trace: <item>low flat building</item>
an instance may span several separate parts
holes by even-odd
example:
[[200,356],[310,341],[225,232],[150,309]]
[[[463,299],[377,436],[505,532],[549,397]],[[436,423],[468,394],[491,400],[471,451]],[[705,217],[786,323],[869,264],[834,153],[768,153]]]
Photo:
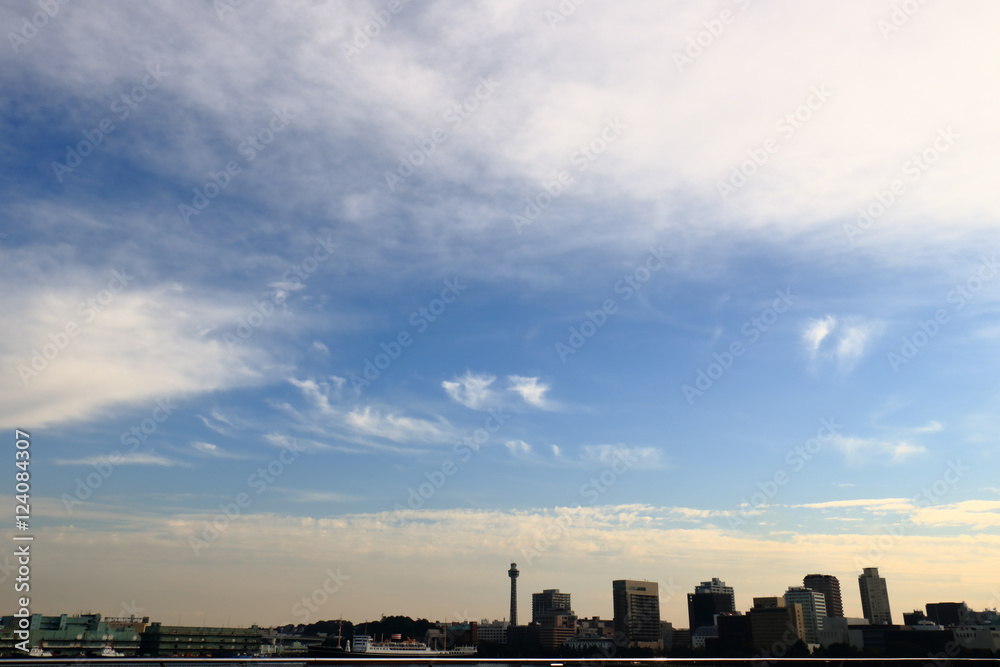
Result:
[[505,620],[494,620],[491,622],[483,618],[478,627],[478,640],[479,644],[507,644],[507,630],[509,626],[509,622]]
[[224,657],[252,655],[260,652],[262,641],[261,629],[255,625],[247,628],[176,626],[166,626],[156,622],[147,627],[141,637],[140,655],[149,657]]
[[[56,657],[98,656],[107,647],[127,657],[137,656],[140,646],[141,631],[135,628],[149,622],[148,618],[134,619],[132,623],[119,623],[120,619],[115,619],[110,623],[98,614],[47,616],[32,614],[30,618],[28,646],[40,648]],[[0,633],[0,654],[7,656],[23,656],[24,652],[17,649],[16,644],[20,641],[13,632],[18,619],[6,615],[2,620],[2,629]]]

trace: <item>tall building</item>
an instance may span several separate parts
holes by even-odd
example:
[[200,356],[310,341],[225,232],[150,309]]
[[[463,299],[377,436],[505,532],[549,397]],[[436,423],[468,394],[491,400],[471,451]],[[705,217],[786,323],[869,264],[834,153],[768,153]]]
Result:
[[804,587],[823,594],[825,598],[827,617],[844,617],[843,610],[842,599],[839,581],[837,577],[832,575],[816,574],[809,574],[804,577],[803,582]]
[[879,576],[878,568],[864,568],[862,573],[859,577],[859,585],[863,612],[863,616],[873,625],[892,625],[891,614],[885,578]]
[[654,582],[627,580],[614,580],[613,587],[614,631],[623,632],[630,646],[645,648],[662,648],[659,607],[658,583]]
[[570,593],[561,593],[558,589],[548,589],[532,595],[532,622],[539,626],[540,641],[543,648],[555,649],[577,634],[577,618],[571,608]]
[[775,645],[791,646],[805,635],[801,605],[797,602],[787,606],[784,597],[761,597],[753,599],[753,607],[747,614],[750,620],[752,642],[755,648],[771,650]]
[[735,611],[735,601],[734,590],[718,578],[714,578],[710,581],[706,581],[695,587],[695,592],[687,595],[688,603],[689,626],[693,633],[698,627],[715,626],[715,615]]
[[508,572],[511,581],[510,596],[510,615],[509,622],[512,627],[517,626],[517,596],[516,583],[519,572],[516,566],[516,563],[511,563],[511,566]]
[[557,589],[547,589],[540,593],[534,593],[532,596],[532,622],[541,624],[557,614],[572,614],[571,607],[571,594],[567,593],[562,593]]
[[718,593],[726,595],[730,598],[735,606],[734,591],[732,587],[726,585],[725,582],[714,576],[710,581],[701,582],[695,589],[695,593]]
[[807,644],[819,644],[820,632],[823,628],[823,622],[827,615],[826,610],[825,596],[821,593],[804,587],[790,587],[784,596],[786,607],[796,603],[801,605],[802,611],[804,631],[803,641]]

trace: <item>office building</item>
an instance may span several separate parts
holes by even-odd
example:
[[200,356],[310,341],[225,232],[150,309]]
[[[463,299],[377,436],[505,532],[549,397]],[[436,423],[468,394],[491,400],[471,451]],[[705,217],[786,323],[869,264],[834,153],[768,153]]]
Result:
[[926,615],[929,620],[944,627],[955,627],[964,624],[966,619],[970,617],[971,611],[964,602],[939,602],[939,603],[926,603]]
[[589,618],[579,618],[577,624],[578,636],[585,637],[600,637],[613,638],[614,634],[614,620],[600,619],[597,615]]
[[841,592],[839,581],[837,577],[832,575],[816,574],[809,574],[804,577],[803,582],[804,587],[823,594],[825,598],[827,617],[844,617]]
[[776,645],[788,648],[804,637],[805,633],[801,604],[795,602],[787,606],[784,597],[761,597],[753,599],[753,608],[746,614],[750,619],[751,636],[754,648],[762,650],[770,650]]
[[479,643],[486,644],[507,644],[507,630],[510,623],[504,620],[494,620],[491,622],[483,618],[478,627],[478,637]]
[[662,648],[659,607],[658,584],[654,582],[631,580],[615,580],[612,585],[613,593],[614,627],[616,632],[622,632],[630,646],[644,648]]
[[735,648],[743,648],[752,647],[752,631],[749,617],[738,612],[727,612],[717,616],[718,638],[719,644]]
[[734,590],[718,578],[714,578],[710,581],[704,582],[695,587],[695,592],[687,596],[688,606],[689,626],[693,634],[698,627],[715,626],[715,617],[719,614],[735,611],[735,601]]
[[532,594],[532,621],[541,625],[552,616],[560,614],[572,614],[571,607],[571,594],[567,593],[562,593],[557,589],[549,589],[539,593]]
[[261,651],[262,635],[259,627],[255,625],[248,628],[198,627],[182,626],[165,626],[158,622],[148,625],[141,636],[140,651],[141,656],[160,657],[180,656],[185,657],[229,657],[257,653]]
[[577,634],[577,618],[571,608],[570,593],[562,593],[557,589],[548,589],[532,595],[532,623],[539,625],[539,638],[543,648],[555,649]]
[[873,625],[892,625],[891,614],[885,578],[879,576],[878,568],[864,568],[862,573],[859,577],[859,586],[862,604],[863,616]]
[[825,597],[822,593],[803,587],[790,587],[783,597],[787,606],[796,603],[800,604],[802,609],[804,633],[802,639],[807,644],[820,644],[819,639],[826,613]]

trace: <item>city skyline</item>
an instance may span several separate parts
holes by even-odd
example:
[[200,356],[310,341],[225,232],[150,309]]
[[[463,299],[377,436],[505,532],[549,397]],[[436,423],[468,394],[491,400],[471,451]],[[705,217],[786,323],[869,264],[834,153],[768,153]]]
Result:
[[[965,600],[973,609],[993,605],[1000,534],[1000,386],[1000,269],[995,168],[1000,94],[988,84],[1000,63],[993,41],[1000,5],[984,0],[947,4],[860,0],[807,7],[792,0],[683,2],[379,0],[127,4],[17,0],[0,6],[0,282],[0,427],[30,434],[30,467],[9,448],[6,535],[31,536],[31,611],[151,615],[173,623],[272,624],[399,613],[441,620],[508,616],[511,581],[498,573],[518,563],[519,620],[529,619],[528,592],[570,591],[577,614],[611,618],[610,580],[657,581],[662,618],[685,625],[688,592],[715,576],[734,588],[736,609],[749,610],[753,598],[781,596],[810,572],[828,572],[840,579],[846,616],[863,615],[854,580],[868,566],[887,577],[894,618],[931,600]],[[0,553],[0,584],[14,595],[16,556]],[[30,486],[30,520],[15,524],[17,483]]]
[[[618,595],[616,586],[622,583],[622,591],[631,590],[633,586],[649,586],[650,593],[640,593],[656,597],[657,605],[660,610],[660,620],[670,622],[675,629],[682,628],[694,630],[690,625],[664,616],[662,604],[676,598],[677,588],[672,582],[667,586],[668,597],[664,600],[660,595],[659,582],[643,579],[639,580],[619,580],[611,581],[612,587],[609,597],[612,608],[611,613],[603,613],[577,612],[571,608],[570,600],[573,592],[555,588],[546,588],[540,591],[532,591],[529,606],[531,611],[527,621],[518,625],[534,624],[550,616],[552,612],[572,614],[574,618],[585,619],[596,617],[611,621],[614,617],[614,599]],[[758,600],[783,599],[787,605],[797,604],[802,607],[803,620],[806,633],[814,633],[818,628],[815,610],[808,610],[806,601],[802,599],[806,593],[816,597],[820,616],[836,616],[828,612],[823,591],[802,586],[790,585],[784,593],[778,596],[754,594],[747,594],[751,601],[744,606],[734,600],[736,587],[727,585],[716,576],[709,581],[701,581],[693,587],[696,592],[709,592],[708,584],[716,584],[716,589],[712,592],[723,592],[718,586],[724,586],[727,594],[732,593],[734,602],[731,610],[739,614],[745,614],[755,607],[753,601]],[[925,608],[952,607],[961,607],[976,612],[991,608],[996,609],[1000,608],[1000,591],[992,591],[988,601],[978,607],[965,601],[926,601],[908,608],[895,619],[897,625],[908,624],[902,617],[915,610],[922,614]],[[490,615],[472,616],[460,618],[434,618],[429,616],[411,613],[406,610],[396,610],[392,613],[380,616],[410,616],[414,618],[423,618],[435,622],[480,622],[511,621],[508,617]],[[887,595],[885,583],[886,578],[879,575],[878,568],[866,568],[866,571],[858,576],[859,581],[866,577],[880,579],[882,583],[881,594],[876,590],[875,595]],[[858,605],[860,613],[856,614],[847,613],[840,616],[850,619],[860,619],[872,622],[864,613],[863,593],[859,590]],[[378,620],[374,618],[353,618],[349,615],[328,618],[310,617],[309,623],[339,619],[351,621],[356,624],[368,620]],[[145,609],[123,604],[123,610],[133,617],[141,616]],[[295,625],[296,621],[292,619],[269,624],[252,623],[261,627]],[[835,584],[839,583],[836,575],[808,575],[833,580]],[[311,609],[310,605],[300,603],[299,609]],[[222,627],[228,627],[232,617],[231,613]],[[887,611],[890,605],[887,596],[883,607]],[[954,612],[948,617],[953,620],[958,617]],[[691,612],[685,611],[685,621]],[[509,600],[514,600],[513,591]],[[511,571],[516,564],[511,563]],[[518,577],[509,577],[512,581]],[[59,613],[66,613],[65,609]]]

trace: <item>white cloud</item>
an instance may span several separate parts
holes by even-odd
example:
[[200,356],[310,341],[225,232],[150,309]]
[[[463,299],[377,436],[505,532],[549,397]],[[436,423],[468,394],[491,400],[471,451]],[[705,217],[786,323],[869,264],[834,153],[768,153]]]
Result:
[[599,464],[606,467],[616,464],[638,469],[657,468],[662,467],[661,454],[658,449],[651,447],[629,447],[622,445],[584,445],[582,453],[582,461]]
[[[229,348],[222,338],[251,307],[251,298],[243,305],[234,304],[231,298],[199,296],[172,288],[170,284],[149,287],[132,276],[123,289],[108,276],[87,274],[46,275],[20,292],[6,291],[0,295],[0,305],[8,312],[19,312],[18,321],[4,320],[0,329],[0,425],[32,424],[39,426],[78,420],[89,420],[118,407],[151,405],[164,396],[176,401],[188,395],[262,383],[283,371],[257,343],[265,334],[258,330],[256,341],[251,339]],[[0,276],[20,267],[3,260]]]
[[824,318],[819,320],[810,320],[807,324],[803,332],[802,337],[811,356],[815,357],[822,342],[834,327],[837,322],[833,316],[828,315]]
[[213,458],[234,459],[243,459],[247,457],[224,449],[216,445],[210,443],[198,441],[193,441],[190,446],[199,454]]
[[311,503],[315,502],[320,503],[340,503],[349,502],[357,499],[349,494],[327,491],[312,491],[297,489],[291,489],[276,487],[274,490],[286,495],[294,502]]
[[919,433],[928,433],[939,432],[943,430],[943,426],[939,421],[931,420],[925,425],[921,427],[914,428],[913,431]]
[[400,443],[418,442],[423,443],[439,443],[450,442],[453,438],[453,429],[443,421],[437,424],[425,420],[401,416],[391,413],[383,415],[379,410],[368,407],[354,409],[346,415],[346,423],[362,433]]
[[330,352],[329,348],[322,342],[317,340],[312,342],[312,349],[313,349],[329,357]]
[[113,457],[106,455],[100,455],[76,459],[56,459],[55,464],[60,465],[67,465],[74,466],[81,465],[111,467],[122,465],[148,465],[166,467],[180,466],[186,468],[189,464],[152,453],[134,452],[119,453]]
[[855,499],[830,501],[793,505],[795,507],[818,509],[861,508],[874,511],[908,511],[914,507],[913,500],[909,498],[888,498],[870,499]]
[[815,361],[835,361],[842,372],[850,372],[865,353],[871,341],[884,331],[884,322],[854,316],[838,318],[832,315],[828,315],[821,319],[812,319],[807,322],[801,335],[804,345],[811,359]]
[[857,321],[859,322],[845,324],[841,337],[836,349],[836,357],[842,370],[850,371],[865,353],[869,342],[883,332],[884,328],[883,323],[876,321]]
[[522,440],[509,440],[505,442],[505,446],[513,457],[524,458],[531,457],[533,454],[532,446]]
[[925,447],[904,441],[892,441],[870,438],[869,439],[845,436],[836,434],[831,441],[835,448],[842,452],[849,463],[853,465],[862,465],[870,463],[880,463],[893,465],[901,463],[910,458],[926,452]]
[[540,383],[538,377],[528,377],[516,375],[509,375],[508,380],[510,384],[508,390],[520,394],[523,400],[533,406],[544,409],[551,407],[546,397],[546,393],[552,385]]
[[933,526],[965,526],[973,530],[982,530],[992,528],[1000,528],[1000,501],[970,500],[952,504],[940,506],[921,507],[915,514],[913,521],[918,524]]
[[208,417],[201,415],[196,415],[206,427],[215,432],[225,436],[229,436],[232,430],[239,428],[227,417],[223,413],[217,409],[212,409]]
[[465,375],[452,381],[443,381],[442,386],[451,399],[471,409],[481,409],[495,405],[499,401],[496,393],[488,388],[496,381],[496,376],[485,374],[474,374],[468,370]]

